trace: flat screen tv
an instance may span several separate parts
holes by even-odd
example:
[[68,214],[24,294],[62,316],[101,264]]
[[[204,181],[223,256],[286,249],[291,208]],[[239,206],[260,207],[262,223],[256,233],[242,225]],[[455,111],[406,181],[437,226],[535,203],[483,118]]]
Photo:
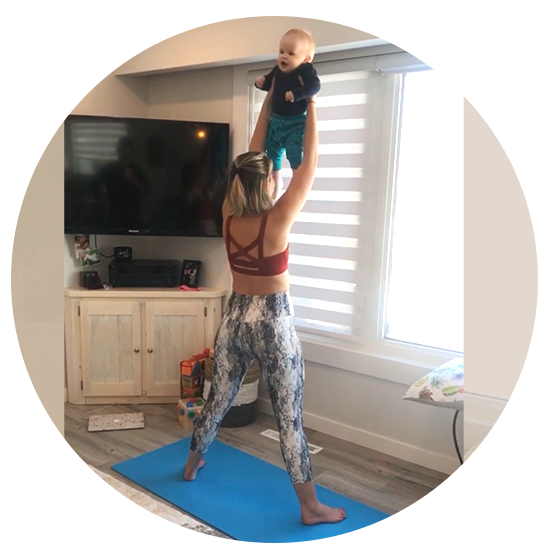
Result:
[[132,118],[118,118],[71,115],[66,119],[64,128],[65,158],[65,234],[91,234],[222,237],[222,221],[221,208],[225,195],[230,157],[229,124]]

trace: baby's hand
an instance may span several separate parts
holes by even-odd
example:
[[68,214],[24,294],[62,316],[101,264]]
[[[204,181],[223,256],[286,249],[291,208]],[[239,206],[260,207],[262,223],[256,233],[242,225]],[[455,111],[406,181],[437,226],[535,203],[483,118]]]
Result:
[[292,91],[287,91],[285,95],[285,97],[286,101],[290,102],[294,102],[294,95]]
[[258,76],[255,83],[258,88],[262,88],[262,87],[264,84],[265,80],[265,76]]

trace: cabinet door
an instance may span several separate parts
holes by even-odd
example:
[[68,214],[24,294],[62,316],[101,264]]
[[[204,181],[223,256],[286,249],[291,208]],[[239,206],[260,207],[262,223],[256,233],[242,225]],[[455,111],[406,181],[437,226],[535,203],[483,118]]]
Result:
[[84,397],[122,396],[140,396],[142,379],[141,344],[141,326],[140,303],[128,301],[90,300],[81,300],[81,314],[82,368]]
[[167,396],[180,396],[180,362],[204,350],[205,330],[205,306],[203,302],[146,302],[146,333],[145,372],[143,384],[145,395],[158,397]]

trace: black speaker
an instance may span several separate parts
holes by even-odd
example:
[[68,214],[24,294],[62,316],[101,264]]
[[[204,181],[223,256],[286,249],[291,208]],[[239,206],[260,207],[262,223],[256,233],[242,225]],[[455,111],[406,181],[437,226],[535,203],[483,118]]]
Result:
[[99,289],[103,288],[103,284],[99,276],[97,271],[80,271],[80,286],[89,289]]

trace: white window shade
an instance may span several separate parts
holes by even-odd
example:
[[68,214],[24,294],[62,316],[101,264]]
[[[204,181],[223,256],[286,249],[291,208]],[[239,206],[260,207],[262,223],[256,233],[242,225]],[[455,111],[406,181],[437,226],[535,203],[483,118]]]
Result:
[[[374,183],[372,169],[372,135],[373,98],[376,87],[377,74],[370,61],[352,61],[352,64],[324,63],[315,65],[321,80],[321,91],[317,98],[317,107],[319,138],[319,158],[314,184],[307,201],[291,230],[289,267],[291,282],[291,293],[295,309],[296,324],[299,330],[330,337],[359,341],[361,336],[364,279],[363,275],[365,232],[369,214],[365,201],[371,197]],[[253,131],[266,93],[251,87],[251,132]],[[292,174],[288,161],[284,157],[282,171],[283,183],[280,196],[288,185]],[[253,84],[259,72],[249,74],[249,83]],[[346,67],[354,70],[342,71]]]

